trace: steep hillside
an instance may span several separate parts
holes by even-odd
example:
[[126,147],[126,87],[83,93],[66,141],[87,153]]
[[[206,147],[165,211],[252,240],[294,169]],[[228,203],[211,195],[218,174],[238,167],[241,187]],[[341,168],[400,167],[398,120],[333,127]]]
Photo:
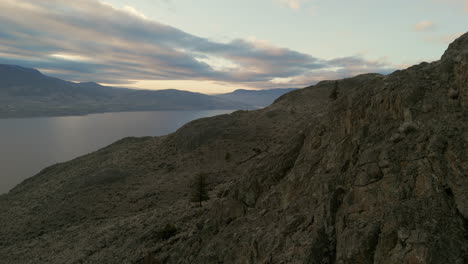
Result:
[[79,115],[91,113],[123,111],[179,110],[239,109],[252,109],[253,106],[243,103],[204,94],[175,90],[161,90],[157,91],[124,89],[108,87],[93,83],[74,83],[47,76],[34,69],[11,65],[0,65],[0,118],[69,115]]
[[[468,33],[452,43],[439,62],[423,63],[389,75],[368,74],[337,81],[327,81],[283,95],[272,106],[256,111],[239,111],[232,114],[196,120],[167,136],[155,138],[127,138],[96,152],[69,162],[50,167],[19,185],[6,195],[0,196],[0,258],[6,263],[142,263],[226,263],[458,263],[468,263]],[[210,199],[201,208],[190,202],[190,181],[200,171],[207,175]]]

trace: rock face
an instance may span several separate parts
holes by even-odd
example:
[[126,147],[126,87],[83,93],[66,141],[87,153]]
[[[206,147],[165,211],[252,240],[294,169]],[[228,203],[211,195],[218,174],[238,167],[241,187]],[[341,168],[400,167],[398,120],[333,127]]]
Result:
[[[16,187],[9,194],[0,196],[0,259],[6,263],[278,263],[410,263],[468,263],[468,104],[468,33],[452,43],[440,61],[420,64],[389,75],[368,74],[337,81],[328,81],[284,95],[268,108],[250,112],[239,111],[232,114],[197,120],[186,125],[172,135],[156,138],[127,138],[96,152],[69,162],[50,167]],[[208,175],[210,200],[201,207],[190,203],[190,180],[200,171]],[[337,87],[336,100],[329,99],[329,94]]]

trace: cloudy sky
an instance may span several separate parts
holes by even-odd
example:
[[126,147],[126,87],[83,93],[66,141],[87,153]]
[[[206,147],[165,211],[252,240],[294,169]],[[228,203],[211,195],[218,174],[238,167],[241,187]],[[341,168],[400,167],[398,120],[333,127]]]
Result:
[[420,62],[437,60],[451,41],[468,30],[468,0],[355,0],[351,1],[335,0],[85,0],[0,0],[0,63],[13,64],[36,68],[49,75],[72,81],[95,81],[103,84],[150,89],[165,89],[172,88],[209,93],[225,92],[240,88],[262,89],[284,87],[303,87],[324,79],[341,78],[367,72],[388,73]]

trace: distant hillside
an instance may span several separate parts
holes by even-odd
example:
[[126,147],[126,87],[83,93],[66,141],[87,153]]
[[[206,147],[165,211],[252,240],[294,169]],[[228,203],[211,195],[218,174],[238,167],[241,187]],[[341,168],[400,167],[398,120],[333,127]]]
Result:
[[161,90],[157,91],[125,89],[102,86],[96,83],[74,83],[47,76],[34,69],[11,65],[0,65],[0,118],[17,117],[70,115],[78,115],[101,112],[126,111],[175,110],[200,110],[223,109],[252,109],[251,105],[244,103],[232,101],[228,99],[196,93],[176,90]]
[[279,89],[257,90],[248,90],[240,89],[230,93],[223,94],[217,95],[218,97],[229,100],[242,102],[254,106],[259,107],[263,107],[267,106],[271,104],[278,98],[282,95],[289,92],[296,90],[296,88],[285,88],[283,89]]

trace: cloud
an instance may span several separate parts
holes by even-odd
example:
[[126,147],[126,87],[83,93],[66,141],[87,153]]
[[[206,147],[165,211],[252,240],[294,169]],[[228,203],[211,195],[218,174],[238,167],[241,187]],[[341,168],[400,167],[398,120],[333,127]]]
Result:
[[75,81],[93,81],[112,84],[128,84],[144,80],[189,80],[223,82],[262,88],[293,84],[297,86],[308,86],[312,80],[347,76],[368,71],[385,72],[392,66],[385,63],[365,60],[359,57],[351,57],[326,60],[286,48],[278,47],[270,43],[253,38],[247,39],[237,39],[227,42],[218,42],[193,35],[170,26],[149,19],[143,13],[132,7],[117,8],[105,3],[94,0],[66,1],[57,0],[1,0],[0,4],[2,29],[0,33],[0,63],[16,64],[41,69],[57,77]]
[[305,1],[306,2],[310,0],[279,0],[280,2],[281,3],[287,6],[292,9],[299,9]]
[[144,14],[133,7],[131,6],[125,6],[121,9],[127,12],[132,15],[145,19],[148,19]]
[[388,67],[389,64],[386,58],[381,58],[374,61],[367,61],[357,56],[351,56],[349,57],[337,58],[328,62],[330,67],[314,70],[316,71],[309,71],[299,75],[288,78],[273,79],[271,82],[277,84],[285,84],[284,87],[298,87],[304,84],[313,84],[323,80],[328,80],[339,79],[358,75],[364,73],[374,73],[389,74],[397,69],[393,67]]
[[421,32],[422,31],[432,31],[434,30],[436,26],[435,25],[432,21],[421,21],[414,26],[414,30],[417,31]]

